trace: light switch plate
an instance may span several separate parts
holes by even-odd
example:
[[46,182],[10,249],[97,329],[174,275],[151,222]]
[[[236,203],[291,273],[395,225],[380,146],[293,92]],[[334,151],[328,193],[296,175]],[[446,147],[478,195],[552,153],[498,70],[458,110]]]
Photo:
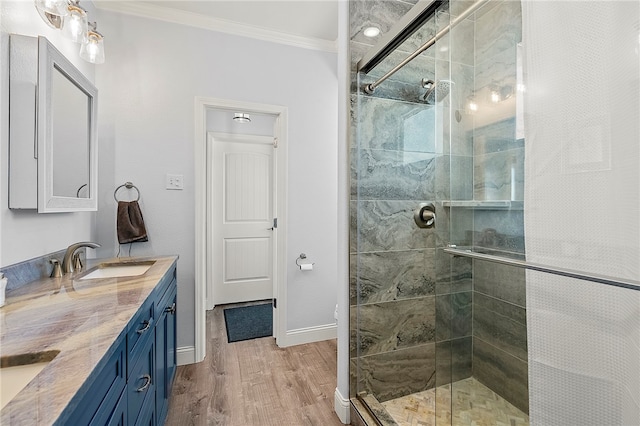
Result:
[[183,175],[175,174],[167,174],[166,177],[166,189],[171,190],[182,190],[183,188]]

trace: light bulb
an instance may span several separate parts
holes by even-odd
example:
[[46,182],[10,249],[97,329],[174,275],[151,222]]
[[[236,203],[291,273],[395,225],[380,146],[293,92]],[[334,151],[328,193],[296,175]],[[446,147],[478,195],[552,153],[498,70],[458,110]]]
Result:
[[372,27],[368,27],[363,30],[363,34],[367,37],[373,38],[379,35],[381,31],[380,29],[374,26],[370,26]]
[[68,5],[69,14],[64,18],[62,31],[64,35],[71,40],[78,43],[83,43],[87,41],[88,33],[88,24],[86,11],[76,5]]
[[477,103],[474,102],[476,101],[470,100],[468,104],[468,107],[470,111],[474,112],[478,111],[478,107]]
[[94,31],[89,31],[86,42],[82,44],[80,52],[80,57],[85,60],[91,63],[98,64],[104,63],[105,59],[103,39],[102,35]]

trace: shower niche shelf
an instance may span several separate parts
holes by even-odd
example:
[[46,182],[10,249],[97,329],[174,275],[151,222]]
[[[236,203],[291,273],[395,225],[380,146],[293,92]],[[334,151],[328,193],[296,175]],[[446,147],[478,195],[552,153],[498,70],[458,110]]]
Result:
[[491,201],[473,200],[447,200],[442,202],[443,207],[448,208],[462,208],[480,210],[523,210],[524,201],[514,200],[495,200]]

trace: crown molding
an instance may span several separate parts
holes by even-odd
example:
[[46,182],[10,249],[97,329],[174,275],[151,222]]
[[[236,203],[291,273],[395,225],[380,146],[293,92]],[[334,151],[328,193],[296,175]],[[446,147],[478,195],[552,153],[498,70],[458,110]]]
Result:
[[221,19],[210,17],[192,12],[135,2],[113,1],[94,1],[94,5],[98,9],[173,23],[250,38],[307,49],[325,51],[333,53],[337,53],[337,43],[334,41],[298,36]]

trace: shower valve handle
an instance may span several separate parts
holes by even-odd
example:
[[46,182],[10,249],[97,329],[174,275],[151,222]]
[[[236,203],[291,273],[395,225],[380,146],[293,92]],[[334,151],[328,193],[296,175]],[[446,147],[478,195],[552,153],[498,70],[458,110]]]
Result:
[[435,207],[433,203],[421,203],[418,207],[414,212],[414,220],[416,224],[419,228],[431,228],[435,227],[436,218],[435,211]]

